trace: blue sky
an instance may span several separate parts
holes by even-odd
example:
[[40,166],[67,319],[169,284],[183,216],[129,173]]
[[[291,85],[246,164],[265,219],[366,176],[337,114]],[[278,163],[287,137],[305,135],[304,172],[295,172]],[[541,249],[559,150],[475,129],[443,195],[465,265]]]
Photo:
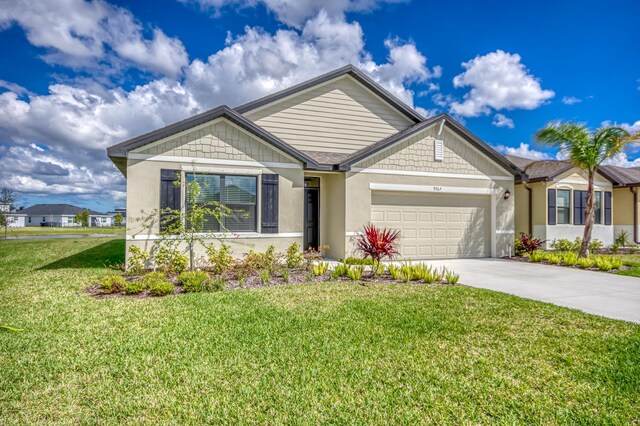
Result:
[[[593,1],[487,2],[445,2],[354,0],[213,0],[99,1],[69,0],[27,1],[0,0],[0,185],[19,191],[19,206],[43,202],[67,202],[105,211],[124,204],[125,181],[106,157],[105,147],[223,103],[233,106],[352,62],[424,115],[448,111],[481,138],[504,152],[538,157],[555,157],[555,153],[532,142],[532,133],[554,118],[587,122],[593,128],[610,121],[640,131],[640,31],[636,30],[640,4],[632,1],[600,2]],[[615,163],[640,166],[637,150],[633,147]]]

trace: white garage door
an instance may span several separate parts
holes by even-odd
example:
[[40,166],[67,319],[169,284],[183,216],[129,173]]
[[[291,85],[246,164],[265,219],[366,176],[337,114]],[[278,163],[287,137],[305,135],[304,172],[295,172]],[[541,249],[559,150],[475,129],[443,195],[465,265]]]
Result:
[[372,191],[371,222],[377,226],[398,229],[400,230],[400,252],[402,257],[411,259],[432,258],[490,257],[490,196],[400,192]]

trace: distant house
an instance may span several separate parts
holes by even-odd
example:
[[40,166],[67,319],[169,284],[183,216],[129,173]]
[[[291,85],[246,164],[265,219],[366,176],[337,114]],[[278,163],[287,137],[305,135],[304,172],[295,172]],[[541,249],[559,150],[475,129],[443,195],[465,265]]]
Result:
[[95,227],[110,226],[113,224],[112,217],[108,214],[95,211],[67,204],[38,204],[21,210],[20,213],[25,214],[26,218],[25,226],[46,226],[69,227],[82,226],[74,220],[77,213],[81,213],[85,210],[89,210],[89,226]]
[[24,227],[26,219],[26,214],[24,214],[20,211],[11,211],[11,207],[10,204],[2,203],[4,204],[0,204],[0,214],[6,216],[8,224],[8,227]]
[[123,220],[122,221],[122,226],[126,225],[126,208],[114,208],[114,210],[106,213],[110,216],[111,216],[113,224],[115,225],[115,216],[118,214],[122,215]]

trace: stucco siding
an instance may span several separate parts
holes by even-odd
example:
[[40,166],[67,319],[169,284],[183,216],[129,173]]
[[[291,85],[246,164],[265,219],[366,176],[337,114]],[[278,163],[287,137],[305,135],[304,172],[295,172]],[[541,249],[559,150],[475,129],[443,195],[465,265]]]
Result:
[[345,246],[344,242],[345,232],[345,173],[319,173],[307,172],[308,176],[320,176],[320,244],[328,246],[326,254],[329,258],[337,259],[344,258],[345,254]]
[[[472,175],[498,176],[511,177],[505,170],[490,160],[467,142],[445,127],[442,133],[438,135],[438,125],[435,125],[357,164],[356,168],[367,168],[400,171],[426,171],[434,173],[446,173]],[[436,161],[434,157],[434,143],[436,139],[444,141],[444,153],[442,161]]]
[[257,110],[246,112],[246,116],[257,124],[298,149],[325,152],[350,153],[367,146],[406,128],[413,123],[410,120],[347,75],[321,86],[297,94]]
[[287,156],[271,146],[230,123],[225,119],[220,119],[209,124],[182,133],[133,151],[138,154],[156,155],[205,159],[266,162],[271,163],[297,163],[297,161]]

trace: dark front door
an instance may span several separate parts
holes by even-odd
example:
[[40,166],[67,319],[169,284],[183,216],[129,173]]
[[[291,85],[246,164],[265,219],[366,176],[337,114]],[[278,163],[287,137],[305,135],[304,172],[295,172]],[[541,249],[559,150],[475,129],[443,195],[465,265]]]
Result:
[[317,249],[319,244],[319,188],[305,188],[304,231],[304,248],[305,250],[309,248]]

